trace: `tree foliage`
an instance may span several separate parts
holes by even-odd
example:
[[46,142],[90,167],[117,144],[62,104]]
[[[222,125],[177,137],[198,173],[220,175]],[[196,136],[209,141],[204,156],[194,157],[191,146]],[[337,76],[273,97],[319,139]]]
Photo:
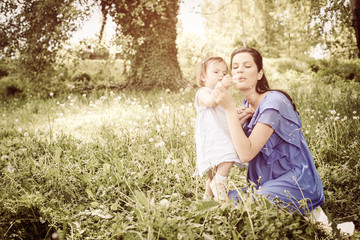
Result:
[[4,57],[17,58],[25,73],[31,76],[37,76],[52,67],[52,65],[56,60],[57,51],[61,48],[64,41],[68,39],[76,28],[75,20],[78,15],[73,0],[62,0],[58,1],[52,0],[42,0],[20,1],[5,0],[0,3],[0,10],[3,16],[3,20],[0,24],[0,52]]
[[[351,17],[349,1],[343,0],[270,0],[239,1],[223,0],[216,1],[204,0],[202,7],[202,12],[206,21],[205,25],[208,38],[208,44],[218,44],[214,47],[222,54],[229,55],[233,48],[241,47],[245,41],[246,45],[258,48],[266,57],[282,57],[280,56],[300,57],[308,54],[311,49],[319,44],[326,50],[330,51],[333,55],[347,57],[353,57],[356,47],[354,30],[351,25]],[[224,52],[220,49],[226,49]]]

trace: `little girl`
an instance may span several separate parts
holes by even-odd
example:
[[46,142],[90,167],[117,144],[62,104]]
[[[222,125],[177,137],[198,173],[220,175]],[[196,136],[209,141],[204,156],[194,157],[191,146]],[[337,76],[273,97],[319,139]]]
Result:
[[[202,61],[198,68],[197,77],[197,83],[200,88],[197,92],[195,98],[195,107],[197,111],[197,116],[195,130],[195,139],[197,155],[197,161],[195,175],[202,175],[208,171],[208,177],[205,190],[204,199],[212,195],[216,201],[225,201],[228,197],[226,182],[227,177],[234,163],[241,168],[247,166],[240,162],[232,142],[229,128],[224,110],[221,106],[217,104],[212,96],[212,93],[216,85],[220,82],[227,88],[232,85],[232,80],[230,76],[226,76],[228,68],[226,62],[220,57],[208,57]],[[213,179],[213,169],[216,169],[215,177]]]

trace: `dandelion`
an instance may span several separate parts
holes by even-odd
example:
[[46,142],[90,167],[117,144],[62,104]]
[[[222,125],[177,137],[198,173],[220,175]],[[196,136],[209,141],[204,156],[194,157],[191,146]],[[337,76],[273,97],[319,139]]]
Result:
[[68,96],[69,101],[71,98],[71,96]]
[[15,119],[15,122],[18,123],[20,121],[17,119]]
[[169,208],[170,204],[169,200],[165,199],[162,199],[159,203],[160,206],[167,208]]
[[165,164],[169,164],[171,161],[170,157],[169,157],[165,159]]
[[84,93],[82,96],[85,98],[87,95]]
[[175,160],[173,160],[170,162],[174,165],[176,165],[177,161]]
[[188,103],[188,106],[191,107],[192,107],[192,103]]
[[18,130],[19,134],[20,133],[22,132],[22,128],[19,127]]
[[321,130],[317,128],[316,131],[316,133],[319,133],[320,131]]
[[345,115],[341,121],[346,121],[348,119],[347,115],[346,117]]
[[166,93],[170,93],[170,89],[167,88],[165,91]]
[[3,115],[2,113],[2,117],[6,117],[6,116],[5,112]]
[[357,112],[358,111],[353,111],[353,114],[356,114]]
[[186,136],[186,132],[182,131],[184,132],[181,132],[181,136]]
[[330,110],[330,113],[333,115],[337,114],[336,113],[336,111],[334,110]]
[[7,166],[7,170],[9,173],[13,173],[15,170],[15,168],[10,164],[12,163],[8,163]]
[[149,141],[151,143],[155,140],[152,138],[150,138]]
[[3,155],[2,157],[1,155],[1,160],[4,161],[8,159],[8,156],[7,155]]
[[354,121],[355,120],[358,120],[359,118],[359,116],[353,116]]
[[27,133],[26,131],[24,134],[24,137],[28,137],[29,135],[28,131]]
[[156,148],[165,146],[165,144],[162,140],[161,142],[155,144],[155,146]]
[[341,118],[337,116],[333,119],[336,121],[340,119]]
[[306,129],[305,134],[309,134],[309,131],[307,130]]
[[53,94],[55,93],[51,92],[49,93],[50,97],[53,97],[55,95]]

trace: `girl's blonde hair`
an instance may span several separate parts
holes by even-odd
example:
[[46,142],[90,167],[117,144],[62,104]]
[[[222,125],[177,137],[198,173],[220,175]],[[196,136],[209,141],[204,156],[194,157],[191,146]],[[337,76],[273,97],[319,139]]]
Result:
[[196,78],[197,85],[200,87],[204,87],[205,85],[204,81],[201,80],[205,78],[207,67],[208,67],[210,63],[215,62],[221,62],[225,63],[226,67],[226,71],[228,71],[228,67],[226,63],[223,58],[219,57],[207,57],[199,64],[197,73]]

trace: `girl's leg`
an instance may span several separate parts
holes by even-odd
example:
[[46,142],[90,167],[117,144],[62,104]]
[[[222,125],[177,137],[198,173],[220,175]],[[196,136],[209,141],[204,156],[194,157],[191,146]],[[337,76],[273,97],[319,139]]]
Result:
[[213,177],[213,172],[211,168],[208,172],[208,178],[206,182],[205,193],[204,198],[211,197],[213,197],[213,193],[210,186],[210,182],[212,181]]
[[226,181],[228,175],[232,166],[233,166],[234,162],[225,162],[218,165],[214,179],[210,182],[210,187],[214,195],[215,200],[220,201],[225,201],[228,199],[228,195]]
[[235,162],[222,162],[224,163],[220,163],[217,167],[216,174],[219,174],[220,176],[227,177],[229,174],[230,170],[232,167],[234,163]]

